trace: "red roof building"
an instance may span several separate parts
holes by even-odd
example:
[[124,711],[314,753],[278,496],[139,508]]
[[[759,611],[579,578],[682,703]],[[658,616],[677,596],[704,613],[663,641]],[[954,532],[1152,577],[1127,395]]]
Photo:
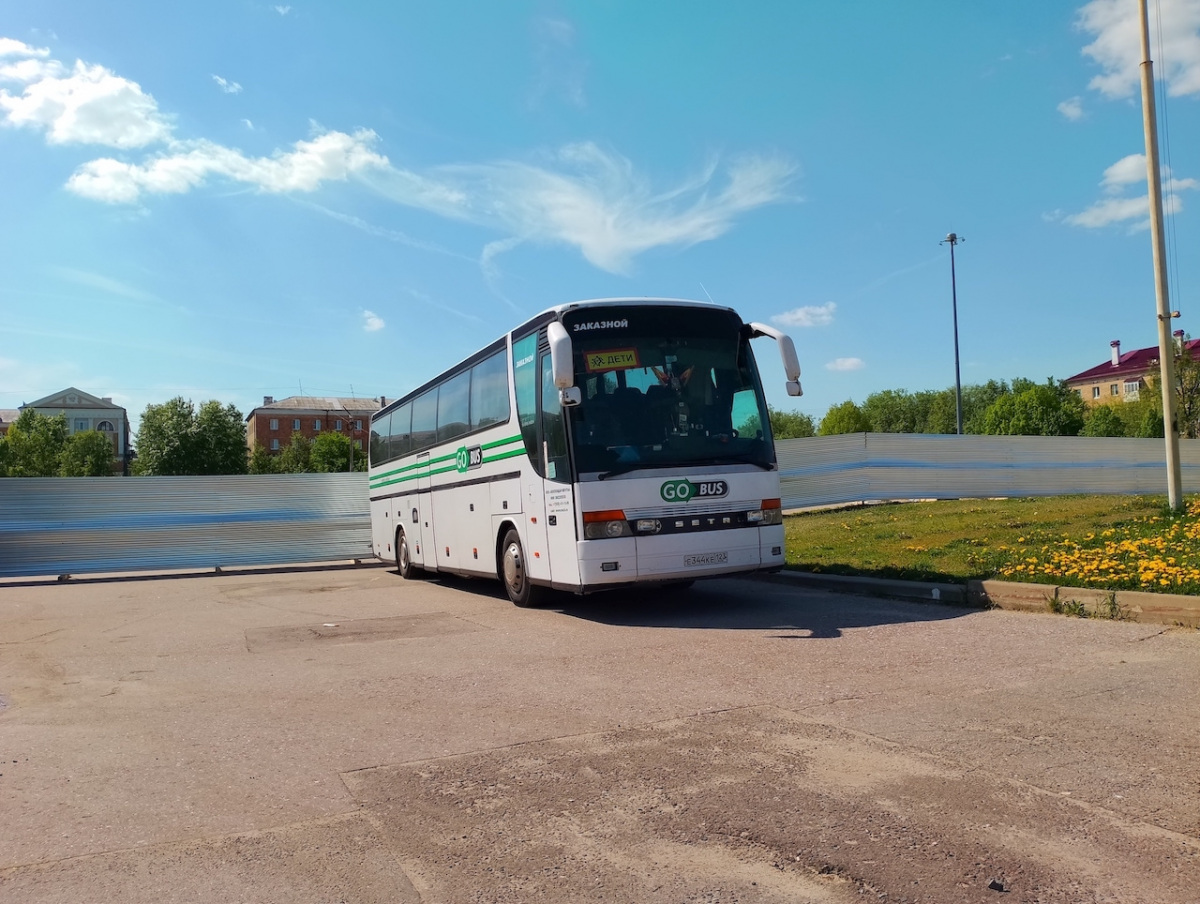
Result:
[[[1137,401],[1143,397],[1143,390],[1156,383],[1160,370],[1158,345],[1122,353],[1119,339],[1110,343],[1112,356],[1109,361],[1095,366],[1066,379],[1068,386],[1078,391],[1087,405]],[[1200,359],[1200,339],[1184,340],[1183,330],[1174,332],[1176,348],[1189,354],[1195,359]]]

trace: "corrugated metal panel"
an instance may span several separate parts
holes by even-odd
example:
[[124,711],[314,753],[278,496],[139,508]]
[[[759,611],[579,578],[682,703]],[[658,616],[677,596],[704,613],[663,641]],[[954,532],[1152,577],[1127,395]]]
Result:
[[[1085,493],[1131,493],[1166,494],[1165,443],[1162,439],[924,435],[870,433],[779,441],[778,448],[785,507],[805,507],[838,503],[921,498],[1012,497]],[[1200,440],[1180,441],[1184,492],[1200,492]]]
[[329,561],[372,557],[366,475],[359,473],[145,478],[0,479],[0,576],[31,576],[155,569],[178,569]]

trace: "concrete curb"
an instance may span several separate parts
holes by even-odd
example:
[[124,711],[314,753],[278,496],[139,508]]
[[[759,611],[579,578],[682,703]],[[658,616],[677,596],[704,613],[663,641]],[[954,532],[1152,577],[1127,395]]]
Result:
[[961,584],[896,580],[854,576],[830,575],[784,570],[779,572],[758,576],[761,580],[793,586],[927,603],[1045,613],[1054,611],[1058,607],[1079,607],[1091,617],[1105,617],[1147,623],[1200,628],[1200,596],[1161,594],[1121,590],[1115,591],[990,580],[974,580]]

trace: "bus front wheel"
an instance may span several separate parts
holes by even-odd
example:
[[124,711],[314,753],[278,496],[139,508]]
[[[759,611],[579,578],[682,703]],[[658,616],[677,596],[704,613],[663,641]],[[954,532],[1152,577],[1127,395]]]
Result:
[[416,577],[417,567],[412,563],[410,551],[405,533],[401,528],[397,533],[395,544],[397,572],[402,578],[408,580]]
[[507,594],[511,602],[520,607],[532,607],[538,605],[543,593],[543,588],[534,586],[530,581],[527,573],[525,557],[519,535],[515,529],[510,529],[504,537],[501,554],[501,576]]

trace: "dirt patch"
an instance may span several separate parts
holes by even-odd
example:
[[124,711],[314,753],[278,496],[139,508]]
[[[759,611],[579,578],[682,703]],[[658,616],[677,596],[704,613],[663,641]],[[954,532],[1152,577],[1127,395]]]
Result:
[[475,754],[347,773],[345,783],[387,834],[404,869],[427,900],[509,902],[536,900],[672,902],[839,902],[878,897],[888,901],[991,902],[1002,900],[1038,902],[1193,902],[1200,879],[1196,840],[1160,831],[1022,783],[999,780],[884,741],[802,718],[776,708],[759,706],[619,731],[536,743]]
[[352,620],[317,624],[246,629],[245,636],[248,650],[253,653],[312,644],[340,644],[407,639],[466,633],[483,630],[482,626],[454,616],[437,613],[428,615]]

